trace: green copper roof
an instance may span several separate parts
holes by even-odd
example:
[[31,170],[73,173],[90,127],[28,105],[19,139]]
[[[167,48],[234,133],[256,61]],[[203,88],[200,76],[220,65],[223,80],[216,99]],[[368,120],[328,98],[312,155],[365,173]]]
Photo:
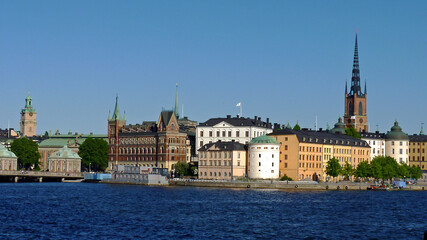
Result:
[[338,121],[334,126],[334,127],[331,131],[332,133],[345,134],[345,131],[346,127],[345,123],[342,122],[342,118],[340,116],[338,120]]
[[12,152],[6,149],[6,148],[4,145],[0,145],[0,158],[17,158],[15,154]]
[[250,144],[280,144],[275,140],[277,139],[264,135],[262,136],[260,136],[252,139],[249,143]]
[[33,109],[32,103],[32,99],[30,95],[30,92],[25,100],[27,102],[25,103],[25,107],[26,108],[22,109],[21,113],[30,113],[28,112],[36,113],[36,111],[37,110]]
[[74,152],[65,145],[60,150],[55,152],[51,154],[49,158],[72,159],[81,159],[81,158],[78,154]]
[[79,135],[65,134],[63,135],[55,135],[50,137],[50,138],[43,141],[38,145],[41,147],[62,147],[62,146],[76,143],[80,146],[86,139],[90,137],[95,138],[101,138],[108,142],[108,138],[107,134],[93,134]]
[[402,128],[399,126],[397,120],[396,122],[395,120],[394,125],[391,129],[391,131],[387,132],[386,137],[385,135],[386,140],[409,140],[409,138],[407,134],[403,132],[402,133]]
[[118,96],[116,96],[116,100],[115,109],[112,117],[111,120],[116,121],[114,120],[124,121],[124,120],[121,116],[119,109],[118,102]]

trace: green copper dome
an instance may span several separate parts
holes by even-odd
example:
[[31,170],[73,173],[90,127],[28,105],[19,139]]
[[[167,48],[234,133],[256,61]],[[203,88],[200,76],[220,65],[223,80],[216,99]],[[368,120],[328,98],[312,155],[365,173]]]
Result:
[[65,146],[58,151],[57,151],[51,154],[49,158],[56,158],[65,159],[63,158],[70,159],[81,159],[81,158],[78,154],[74,152],[65,145]]
[[280,144],[275,140],[277,139],[264,135],[262,136],[260,136],[252,139],[249,143],[250,144]]
[[12,152],[6,149],[6,148],[4,145],[0,145],[0,158],[17,158],[15,154]]
[[342,118],[340,116],[338,120],[338,121],[334,126],[334,127],[331,131],[332,133],[345,134],[345,131],[346,127],[345,123],[342,122]]
[[409,140],[409,138],[407,134],[403,132],[402,133],[402,128],[399,126],[397,120],[396,122],[395,120],[394,125],[391,129],[391,131],[387,132],[386,137],[385,135],[386,140]]

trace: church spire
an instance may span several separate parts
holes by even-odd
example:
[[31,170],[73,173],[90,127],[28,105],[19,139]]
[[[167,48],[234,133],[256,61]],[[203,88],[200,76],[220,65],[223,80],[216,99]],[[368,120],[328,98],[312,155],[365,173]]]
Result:
[[349,93],[348,92],[347,81],[346,79],[345,86],[345,94]]
[[123,121],[123,120],[120,113],[119,109],[118,100],[118,95],[116,95],[116,102],[114,112],[112,117],[111,120],[116,120]]
[[364,95],[367,94],[367,90],[366,83],[367,85],[366,80],[365,78],[365,82],[364,93],[363,92]]
[[356,94],[360,96],[363,94],[361,93],[360,78],[359,62],[358,53],[358,47],[357,38],[357,34],[356,32],[355,44],[354,55],[353,66],[351,84],[350,95],[352,95]]
[[179,119],[179,115],[178,100],[178,83],[176,83],[176,94],[175,105],[174,112],[177,118],[178,119]]

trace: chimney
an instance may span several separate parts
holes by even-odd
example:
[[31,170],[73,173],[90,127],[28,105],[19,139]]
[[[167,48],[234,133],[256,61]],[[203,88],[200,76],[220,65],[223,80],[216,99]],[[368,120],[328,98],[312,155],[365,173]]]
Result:
[[257,116],[255,114],[254,120],[256,121],[257,120]]
[[269,123],[269,118],[266,118],[266,122],[268,126]]
[[258,117],[258,120],[261,121],[261,117]]
[[322,128],[318,128],[320,129],[317,131],[322,132]]
[[231,118],[231,115],[227,115],[227,119]]

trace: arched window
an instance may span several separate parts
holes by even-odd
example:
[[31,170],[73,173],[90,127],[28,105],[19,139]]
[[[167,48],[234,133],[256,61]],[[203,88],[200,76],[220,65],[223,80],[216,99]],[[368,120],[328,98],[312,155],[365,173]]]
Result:
[[353,115],[353,113],[354,111],[352,102],[350,100],[349,105],[349,115]]
[[363,111],[361,110],[363,110],[362,106],[362,102],[360,102],[359,105],[359,115],[363,115]]

